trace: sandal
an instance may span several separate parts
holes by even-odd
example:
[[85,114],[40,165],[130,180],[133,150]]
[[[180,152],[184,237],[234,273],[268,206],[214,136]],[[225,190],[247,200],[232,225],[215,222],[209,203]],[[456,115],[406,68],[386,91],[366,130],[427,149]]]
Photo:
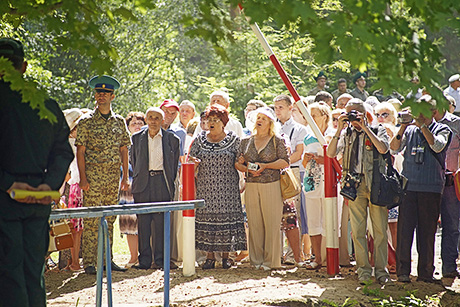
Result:
[[321,269],[322,265],[321,263],[318,263],[314,261],[312,261],[305,266],[307,270],[317,270]]
[[237,256],[235,259],[236,262],[241,262],[246,259],[247,259],[249,255],[248,251],[241,251]]
[[71,266],[69,266],[69,269],[74,272],[79,272],[83,270],[80,266],[77,268],[77,269]]
[[203,270],[210,269],[214,269],[215,267],[215,259],[206,259],[206,261],[203,265],[202,268]]
[[127,269],[128,269],[134,266],[134,265],[138,265],[139,264],[137,260],[136,262],[129,262],[123,267]]
[[228,269],[231,268],[234,263],[232,259],[227,258],[223,258],[222,261],[222,266],[224,269]]
[[395,274],[397,273],[396,269],[396,265],[390,265],[392,266],[388,266],[388,270],[390,274]]

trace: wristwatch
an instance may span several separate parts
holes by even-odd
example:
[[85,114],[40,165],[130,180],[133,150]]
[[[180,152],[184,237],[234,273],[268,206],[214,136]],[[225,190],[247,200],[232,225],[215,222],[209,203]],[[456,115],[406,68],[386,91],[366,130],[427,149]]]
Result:
[[401,139],[401,135],[397,134],[396,137],[397,140],[400,140]]

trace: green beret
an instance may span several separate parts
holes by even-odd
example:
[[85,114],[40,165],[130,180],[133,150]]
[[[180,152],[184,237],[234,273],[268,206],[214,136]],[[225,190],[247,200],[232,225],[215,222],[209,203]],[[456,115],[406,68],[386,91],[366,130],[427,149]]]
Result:
[[366,73],[357,72],[352,79],[352,82],[355,83],[356,83],[356,81],[362,77],[365,78],[367,77]]
[[318,81],[319,78],[323,78],[327,79],[327,77],[323,71],[320,71],[318,75],[316,75],[318,76],[313,79],[316,81]]

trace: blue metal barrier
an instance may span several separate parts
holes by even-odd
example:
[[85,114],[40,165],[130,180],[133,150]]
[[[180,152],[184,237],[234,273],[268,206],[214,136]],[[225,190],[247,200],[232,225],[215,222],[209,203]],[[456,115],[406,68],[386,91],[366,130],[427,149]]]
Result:
[[158,202],[108,206],[89,207],[62,209],[53,210],[50,216],[50,220],[56,220],[74,218],[100,218],[100,222],[98,232],[98,251],[96,307],[102,306],[102,291],[104,259],[103,260],[104,250],[104,242],[105,244],[105,261],[107,285],[107,296],[108,306],[112,307],[112,282],[110,241],[107,222],[104,217],[118,215],[157,213],[164,212],[164,306],[169,306],[170,274],[170,217],[171,211],[175,211],[190,210],[204,207],[205,203],[204,200],[193,200],[189,201]]

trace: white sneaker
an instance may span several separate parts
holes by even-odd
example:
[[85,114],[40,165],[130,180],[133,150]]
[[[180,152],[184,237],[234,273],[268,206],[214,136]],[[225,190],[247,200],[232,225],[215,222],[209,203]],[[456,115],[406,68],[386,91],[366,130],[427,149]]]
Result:
[[262,270],[263,268],[264,271],[268,271],[272,269],[271,268],[267,266],[263,265],[260,265],[260,269]]

